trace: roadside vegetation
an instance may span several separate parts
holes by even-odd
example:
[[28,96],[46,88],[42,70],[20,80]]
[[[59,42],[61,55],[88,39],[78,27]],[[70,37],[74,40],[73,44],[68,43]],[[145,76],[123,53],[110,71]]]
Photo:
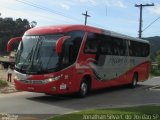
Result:
[[151,76],[160,76],[160,70],[155,69],[151,69]]
[[159,120],[160,118],[160,114],[159,109],[160,111],[160,106],[156,106],[152,105],[153,106],[141,106],[133,107],[119,108],[115,108],[101,109],[87,110],[79,112],[68,114],[63,115],[59,116],[56,116],[48,120],[97,120],[95,119],[100,120]]
[[2,88],[8,86],[8,83],[6,81],[2,80],[0,80],[0,88]]
[[160,76],[160,51],[159,51],[157,52],[156,53],[156,54],[151,56],[152,64],[151,72],[151,76]]
[[[0,54],[1,56],[8,55],[7,51],[6,50],[6,46],[10,38],[22,36],[26,30],[27,30],[36,26],[37,23],[34,21],[30,22],[26,19],[23,19],[19,18],[15,19],[10,17],[4,18],[0,17]],[[13,50],[16,49],[17,49],[19,43],[17,43],[13,45]]]

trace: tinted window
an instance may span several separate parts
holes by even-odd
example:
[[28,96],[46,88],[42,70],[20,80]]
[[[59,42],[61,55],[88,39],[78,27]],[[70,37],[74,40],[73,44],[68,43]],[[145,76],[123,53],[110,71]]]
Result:
[[112,55],[125,56],[126,54],[126,47],[127,49],[126,45],[126,41],[120,38],[112,37],[111,42],[112,40],[112,47],[113,51]]
[[88,36],[85,48],[85,53],[86,53],[94,54],[98,52],[101,54],[108,55],[115,55],[122,56],[126,55],[127,51],[126,53],[127,48],[126,50],[127,46],[126,48],[126,40],[125,40],[118,38],[105,35],[96,34],[90,33]]
[[140,42],[127,40],[120,38],[104,35],[101,34],[89,33],[87,39],[84,52],[88,54],[94,54],[98,53],[106,55],[111,55],[122,56],[126,56],[128,55],[127,48],[127,44],[128,42],[129,54],[130,56],[143,57],[144,57],[148,56],[150,51],[149,44]]
[[61,57],[61,59],[62,67],[66,67],[72,64],[76,61],[78,55],[82,40],[83,40],[84,32],[82,31],[71,31],[73,32],[69,32],[65,35],[72,37],[68,39],[63,43],[63,51]]
[[149,44],[145,43],[143,43],[135,41],[129,41],[129,55],[132,56],[141,57],[145,57],[149,56],[149,50],[150,52]]
[[87,37],[87,39],[85,47],[84,52],[89,54],[93,54],[97,53],[98,49],[99,44],[100,46],[99,41],[99,35],[94,33],[89,33]]
[[125,51],[127,50],[126,47],[127,49],[126,45],[126,41],[122,39],[114,37],[106,36],[102,36],[101,39],[102,37],[101,48],[101,53],[107,55],[112,55],[125,56],[127,52]]
[[110,55],[113,53],[113,50],[111,46],[112,46],[111,37],[109,36],[102,35],[101,38],[101,54]]

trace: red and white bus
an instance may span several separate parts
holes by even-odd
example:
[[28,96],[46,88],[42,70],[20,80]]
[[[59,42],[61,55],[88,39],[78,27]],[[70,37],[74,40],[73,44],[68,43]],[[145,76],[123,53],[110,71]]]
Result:
[[97,28],[88,26],[80,25],[60,25],[62,26],[39,27],[34,28],[26,31],[22,38],[20,37],[13,38],[9,41],[6,49],[10,52],[12,44],[16,41],[20,41],[20,43],[17,52],[15,64],[15,79],[14,77],[15,85],[17,90],[43,93],[50,94],[67,94],[71,93],[78,92],[80,96],[86,96],[89,91],[90,90],[127,84],[133,87],[136,86],[138,81],[142,81],[146,80],[149,76],[150,61],[149,57],[150,51],[150,46],[149,42],[144,40],[131,37],[107,30]]

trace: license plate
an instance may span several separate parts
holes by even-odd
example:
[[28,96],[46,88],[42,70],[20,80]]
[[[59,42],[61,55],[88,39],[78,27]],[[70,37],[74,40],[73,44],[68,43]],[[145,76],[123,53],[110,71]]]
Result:
[[28,87],[28,90],[34,90],[34,88],[32,87]]

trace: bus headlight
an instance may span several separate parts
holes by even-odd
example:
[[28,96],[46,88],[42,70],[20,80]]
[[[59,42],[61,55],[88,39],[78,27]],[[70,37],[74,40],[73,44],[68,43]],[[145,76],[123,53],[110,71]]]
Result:
[[15,74],[14,79],[19,81],[20,80],[18,76],[16,75]]
[[48,82],[50,82],[54,81],[51,77],[50,79],[49,77]]
[[62,76],[63,77],[62,73],[61,75],[53,77],[54,78],[50,78],[46,79],[46,82],[51,82],[59,80]]

